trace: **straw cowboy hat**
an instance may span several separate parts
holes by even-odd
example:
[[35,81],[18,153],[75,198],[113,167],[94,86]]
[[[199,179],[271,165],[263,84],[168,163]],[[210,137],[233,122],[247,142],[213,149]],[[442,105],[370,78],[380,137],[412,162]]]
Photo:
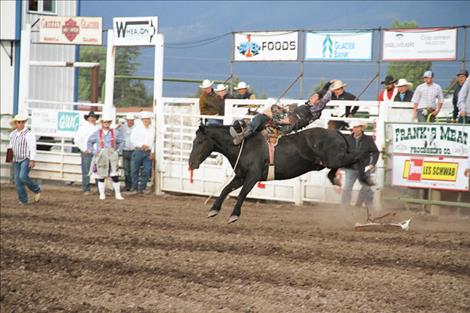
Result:
[[366,123],[363,122],[359,120],[355,120],[350,123],[352,124],[350,124],[352,128],[362,126],[362,127],[366,126]]
[[142,111],[140,114],[140,118],[143,119],[151,119],[153,117],[153,113],[151,112],[146,111]]
[[388,75],[384,78],[386,79],[380,83],[382,84],[389,85],[389,84],[393,84],[397,82],[397,79],[394,79],[394,77],[390,75]]
[[218,92],[223,91],[227,89],[227,88],[228,87],[223,84],[218,84],[215,90],[213,91]]
[[97,120],[99,116],[93,111],[88,112],[90,113],[84,115],[84,119],[87,120],[88,120],[89,117],[95,117]]
[[127,115],[126,113],[125,119],[128,120],[135,120],[135,118],[134,114],[130,113],[128,113]]
[[335,81],[331,86],[330,89],[332,90],[336,90],[340,88],[346,87],[347,85],[348,84],[344,84],[341,80],[339,80]]
[[13,121],[26,121],[28,120],[28,116],[24,114],[17,114],[13,119]]
[[202,85],[198,86],[203,89],[211,87],[213,85],[213,81],[212,83],[211,81],[206,79],[207,80],[203,80]]
[[234,90],[246,89],[249,88],[249,84],[248,86],[245,82],[242,81],[238,83],[237,87],[234,88]]
[[399,79],[397,84],[396,85],[397,87],[406,86],[406,85],[410,87],[413,85],[413,84],[409,82],[405,79]]

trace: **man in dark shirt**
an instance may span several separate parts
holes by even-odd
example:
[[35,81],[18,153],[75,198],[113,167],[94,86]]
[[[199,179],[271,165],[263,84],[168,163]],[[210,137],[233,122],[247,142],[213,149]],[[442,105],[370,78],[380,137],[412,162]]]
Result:
[[452,101],[453,103],[453,112],[452,121],[455,123],[458,117],[459,110],[457,106],[458,100],[458,95],[464,83],[468,76],[468,71],[462,69],[456,74],[458,82],[455,88]]
[[[209,80],[204,80],[200,86],[201,90],[201,95],[199,99],[199,107],[201,115],[219,115],[221,110],[220,107],[220,102],[217,98],[217,96],[212,87],[213,83]],[[205,123],[208,125],[221,125],[223,124],[221,119],[207,119]]]
[[[331,100],[348,100],[353,101],[357,99],[354,95],[350,93],[345,91],[345,86],[346,88],[347,84],[344,84],[341,80],[337,80],[331,85],[330,90],[333,92]],[[351,109],[351,106],[346,106],[345,113],[344,117],[351,117],[358,111],[359,107],[357,106],[356,106]]]
[[359,180],[362,186],[355,205],[360,207],[364,202],[368,207],[372,207],[373,203],[373,192],[370,186],[374,184],[371,182],[370,173],[375,172],[375,167],[380,153],[372,137],[364,134],[363,127],[366,125],[363,122],[355,121],[351,122],[352,130],[352,134],[345,137],[349,146],[350,152],[354,153],[360,152],[361,160],[350,168],[344,168],[346,175],[341,200],[342,205],[348,206],[350,205],[352,189],[356,179],[360,178],[360,173],[364,168],[366,172],[367,182]]

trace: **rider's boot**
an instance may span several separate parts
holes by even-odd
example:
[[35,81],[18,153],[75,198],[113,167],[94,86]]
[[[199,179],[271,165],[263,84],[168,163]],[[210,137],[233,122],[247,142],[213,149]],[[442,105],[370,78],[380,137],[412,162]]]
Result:
[[233,142],[235,145],[239,145],[242,141],[256,131],[267,122],[269,121],[269,117],[264,114],[258,114],[248,123],[246,128],[241,131],[243,132],[237,133],[236,130],[232,127],[230,128],[230,132],[231,134],[234,138]]

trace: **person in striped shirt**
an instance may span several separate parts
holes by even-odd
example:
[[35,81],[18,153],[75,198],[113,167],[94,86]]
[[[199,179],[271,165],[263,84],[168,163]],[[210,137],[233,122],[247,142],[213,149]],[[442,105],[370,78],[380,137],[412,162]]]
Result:
[[24,185],[34,193],[34,202],[38,202],[40,200],[41,192],[40,186],[29,177],[30,170],[35,167],[36,155],[36,139],[33,133],[26,127],[27,115],[18,114],[14,117],[15,130],[10,133],[10,142],[9,146],[13,151],[13,168],[18,197],[21,204],[28,204],[28,195]]

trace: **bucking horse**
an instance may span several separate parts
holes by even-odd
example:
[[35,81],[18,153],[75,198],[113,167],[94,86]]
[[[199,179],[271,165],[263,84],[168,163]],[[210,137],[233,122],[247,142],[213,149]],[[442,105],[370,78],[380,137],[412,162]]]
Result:
[[[234,169],[235,175],[231,181],[227,184],[213,204],[207,217],[215,217],[219,212],[223,202],[230,192],[242,187],[228,222],[233,223],[239,219],[241,212],[241,207],[247,195],[258,181],[267,181],[270,162],[269,151],[269,146],[264,136],[259,132],[247,138],[243,144],[236,146],[232,143],[233,139],[229,132],[229,126],[208,126],[200,125],[194,140],[189,160],[189,170],[198,169],[201,163],[213,152],[218,152],[226,157]],[[327,176],[333,184],[339,184],[335,180],[336,171],[340,168],[351,166],[359,160],[361,156],[349,152],[347,143],[343,135],[339,131],[320,128],[311,128],[296,133],[280,137],[274,152],[274,165],[273,172],[275,180],[282,180],[294,178],[310,171],[319,171],[326,168],[331,169]]]

